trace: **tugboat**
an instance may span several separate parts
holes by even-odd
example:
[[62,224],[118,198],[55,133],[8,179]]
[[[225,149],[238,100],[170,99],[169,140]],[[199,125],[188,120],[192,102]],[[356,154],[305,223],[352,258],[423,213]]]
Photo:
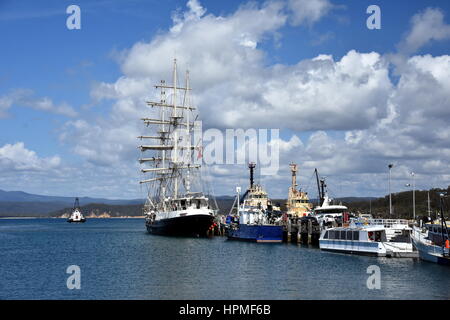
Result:
[[[167,85],[163,79],[160,84],[155,86],[160,92],[161,97],[159,102],[146,102],[150,107],[159,107],[158,118],[142,118],[143,122],[148,126],[155,125],[151,135],[137,137],[142,140],[157,140],[157,144],[144,144],[139,146],[142,153],[152,150],[156,152],[152,157],[143,157],[138,161],[142,164],[150,163],[151,167],[142,168],[142,173],[153,175],[149,178],[139,182],[148,186],[146,202],[144,206],[144,214],[146,218],[146,228],[149,233],[160,235],[177,236],[207,236],[207,232],[213,224],[216,211],[212,209],[207,198],[201,190],[201,162],[193,160],[193,151],[198,150],[197,160],[201,158],[201,147],[193,141],[194,131],[199,130],[194,121],[198,118],[193,113],[196,108],[190,105],[189,71],[186,72],[186,82],[184,88],[178,86],[177,79],[177,63],[175,58],[173,70],[173,84]],[[170,97],[172,101],[166,101],[166,90],[172,91]],[[199,189],[193,192],[194,187]],[[183,94],[178,95],[179,90]]]
[[76,198],[75,201],[73,211],[69,218],[68,218],[67,222],[72,223],[84,223],[86,220],[82,214],[81,211],[78,198]]
[[450,265],[450,241],[448,227],[444,217],[443,200],[444,195],[441,193],[440,198],[441,211],[440,218],[437,223],[429,223],[422,226],[422,220],[420,226],[414,226],[411,236],[414,245],[419,252],[419,257],[423,260],[444,265]]
[[287,213],[290,218],[299,218],[307,216],[311,213],[312,209],[312,205],[309,201],[308,194],[297,189],[297,164],[291,163],[290,165],[292,176],[292,184],[290,188],[289,186],[288,200],[286,204],[287,206]]
[[280,243],[283,239],[283,226],[279,223],[281,220],[281,211],[273,206],[267,195],[266,191],[259,185],[254,183],[253,174],[256,163],[249,163],[250,175],[250,186],[243,196],[242,203],[239,199],[240,187],[237,188],[237,195],[236,199],[238,218],[238,222],[232,224],[228,230],[227,234],[228,240],[234,240],[247,241],[261,243]]

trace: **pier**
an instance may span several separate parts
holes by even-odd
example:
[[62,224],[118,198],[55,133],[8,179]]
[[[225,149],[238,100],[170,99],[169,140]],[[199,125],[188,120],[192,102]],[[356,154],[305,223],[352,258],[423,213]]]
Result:
[[[319,224],[313,218],[307,217],[301,218],[290,218],[283,222],[283,242],[288,243],[306,244],[319,245],[320,232],[321,233]],[[208,236],[226,236],[226,224],[224,220],[225,216],[219,217],[221,218],[216,218],[215,222],[208,231]]]
[[291,218],[286,220],[284,227],[284,233],[283,238],[284,242],[290,243],[309,244],[318,245],[320,236],[320,227],[318,223],[314,219],[306,217],[301,218]]

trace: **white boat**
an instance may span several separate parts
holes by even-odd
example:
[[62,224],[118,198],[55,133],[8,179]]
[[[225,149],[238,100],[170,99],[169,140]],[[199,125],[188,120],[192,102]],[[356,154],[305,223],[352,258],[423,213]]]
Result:
[[437,243],[432,240],[433,239],[442,236],[442,232],[439,232],[440,225],[436,224],[426,224],[423,228],[416,226],[413,227],[413,231],[411,235],[411,238],[415,247],[416,247],[419,253],[419,257],[423,260],[440,264],[446,265],[450,265],[450,252],[448,247],[446,247],[445,242]]
[[[152,175],[139,182],[148,186],[146,202],[144,206],[144,213],[146,217],[146,227],[149,233],[164,235],[206,236],[208,231],[212,226],[216,211],[211,208],[208,198],[202,193],[201,172],[200,174],[201,162],[195,163],[193,151],[199,152],[198,159],[202,151],[198,141],[193,141],[194,131],[198,129],[195,121],[197,115],[193,113],[196,108],[190,105],[189,72],[186,72],[186,78],[185,87],[179,87],[177,79],[177,64],[175,58],[173,70],[173,84],[168,84],[163,80],[155,87],[160,90],[160,101],[146,103],[153,108],[158,108],[158,112],[151,117],[142,119],[145,124],[153,130],[147,135],[138,137],[139,139],[149,141],[158,141],[154,144],[143,144],[139,146],[143,153],[150,151],[155,153],[150,157],[145,155],[139,160],[141,164],[151,164],[141,169],[142,173]],[[166,90],[172,93],[166,98]]]
[[336,205],[332,204],[332,199],[325,193],[324,199],[322,205],[314,209],[314,216],[317,220],[320,225],[322,230],[331,227],[343,218],[344,214],[348,214],[348,207],[341,205]]
[[84,223],[86,220],[81,212],[81,210],[79,204],[79,200],[80,199],[76,198],[73,210],[70,216],[67,221],[67,222],[74,223]]
[[348,227],[342,227],[330,228],[322,231],[319,241],[320,249],[330,251],[366,255],[393,257],[418,257],[417,253],[414,249],[409,237],[405,238],[388,240],[385,226],[377,225],[357,226],[353,223]]
[[315,173],[317,181],[317,185],[319,193],[320,205],[314,208],[312,216],[315,217],[320,226],[321,230],[324,230],[328,228],[335,227],[343,223],[344,217],[349,218],[349,213],[347,207],[341,204],[337,205],[333,203],[333,199],[328,196],[328,192],[324,177],[320,181],[317,169],[315,169]]
[[352,223],[356,226],[383,226],[386,231],[386,237],[388,241],[398,241],[396,242],[407,241],[411,234],[412,229],[409,225],[408,220],[402,219],[384,219],[362,218],[352,219]]
[[[422,224],[423,221],[420,221],[420,226],[414,226],[411,236],[414,245],[418,251],[421,259],[427,261],[445,265],[450,265],[450,242],[449,231],[447,225],[448,224],[445,218],[444,211],[444,194],[440,194],[440,216],[435,223],[428,223]],[[429,209],[429,215],[432,210]],[[430,202],[428,199],[428,205]],[[431,221],[430,217],[428,221]]]

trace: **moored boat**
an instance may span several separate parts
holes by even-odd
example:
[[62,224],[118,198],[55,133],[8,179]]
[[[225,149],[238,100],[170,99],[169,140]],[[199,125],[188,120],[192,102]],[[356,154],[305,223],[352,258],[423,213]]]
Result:
[[291,163],[290,165],[292,180],[290,188],[289,186],[288,199],[286,204],[287,210],[287,214],[289,218],[301,218],[310,215],[312,211],[312,204],[309,200],[308,194],[300,189],[299,191],[297,188],[298,184],[297,183],[297,174],[298,168],[297,164]]
[[[152,150],[156,153],[151,157],[144,156],[139,160],[141,164],[149,163],[152,167],[144,167],[141,171],[145,174],[152,174],[150,178],[139,181],[148,186],[147,199],[143,209],[146,217],[146,227],[149,233],[161,235],[178,236],[207,236],[207,232],[213,224],[216,211],[212,208],[208,197],[203,194],[201,179],[201,160],[198,164],[194,159],[193,151],[198,151],[200,156],[201,148],[193,138],[193,131],[197,130],[194,111],[196,108],[190,105],[189,73],[186,71],[186,82],[184,88],[178,86],[177,79],[177,63],[174,59],[173,76],[173,85],[167,85],[163,79],[156,87],[161,90],[161,97],[159,102],[146,102],[150,106],[159,108],[158,116],[142,119],[147,126],[154,125],[152,134],[138,137],[142,140],[157,140],[157,144],[144,144],[140,146],[142,153]],[[166,99],[166,90],[172,91],[170,104]],[[197,155],[196,159],[202,158]],[[179,90],[182,94],[178,95]]]
[[435,223],[427,223],[422,226],[414,226],[411,238],[415,247],[419,253],[419,257],[423,260],[444,265],[450,265],[450,244],[448,228],[444,217],[443,202],[443,194],[440,198],[441,210],[440,219]]
[[409,237],[403,238],[396,238],[388,239],[385,226],[379,225],[358,226],[352,223],[347,227],[340,227],[330,228],[322,231],[319,241],[320,249],[328,251],[366,255],[407,258],[419,256],[414,249]]
[[254,184],[253,179],[253,171],[255,167],[254,163],[249,163],[250,175],[250,187],[244,195],[241,203],[239,195],[240,187],[237,188],[237,202],[238,223],[232,223],[227,232],[227,236],[229,240],[233,240],[248,241],[262,243],[280,243],[283,239],[283,226],[279,223],[281,219],[281,212],[275,209],[264,190],[260,185]]
[[67,222],[72,223],[83,223],[87,220],[86,219],[81,212],[81,211],[78,198],[76,198],[75,201],[73,210],[70,216],[67,221]]
[[411,238],[415,247],[419,253],[419,257],[423,260],[440,264],[446,265],[450,265],[450,253],[449,248],[444,245],[436,245],[430,238],[430,229],[435,228],[435,225],[430,224],[422,228],[415,226],[413,227],[413,231],[411,235]]
[[319,193],[319,204],[313,211],[313,215],[316,219],[320,226],[321,230],[322,230],[340,225],[345,221],[348,221],[350,217],[349,211],[347,207],[341,204],[333,204],[333,199],[329,197],[327,188],[324,177],[320,181],[317,169],[315,169],[315,173],[317,181],[317,185]]

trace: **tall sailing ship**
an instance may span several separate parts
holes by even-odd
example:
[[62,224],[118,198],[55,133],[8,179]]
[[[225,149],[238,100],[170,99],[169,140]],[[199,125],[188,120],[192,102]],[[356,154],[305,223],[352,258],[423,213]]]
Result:
[[[201,180],[201,164],[194,160],[194,152],[198,152],[197,159],[201,157],[201,146],[193,140],[197,117],[194,113],[196,108],[190,105],[189,71],[186,72],[185,87],[179,87],[177,83],[177,63],[175,58],[173,69],[173,84],[169,85],[163,80],[155,87],[160,90],[160,102],[146,102],[150,107],[157,108],[158,118],[141,118],[146,126],[152,129],[150,135],[137,137],[143,141],[156,141],[156,143],[144,144],[139,146],[143,155],[139,161],[143,166],[142,173],[149,176],[139,183],[147,185],[147,198],[144,207],[144,213],[146,217],[146,227],[149,233],[164,235],[205,236],[213,223],[215,211],[211,208],[208,198],[203,194]],[[166,101],[166,89],[172,92]],[[154,154],[150,157],[145,155],[150,151]]]

